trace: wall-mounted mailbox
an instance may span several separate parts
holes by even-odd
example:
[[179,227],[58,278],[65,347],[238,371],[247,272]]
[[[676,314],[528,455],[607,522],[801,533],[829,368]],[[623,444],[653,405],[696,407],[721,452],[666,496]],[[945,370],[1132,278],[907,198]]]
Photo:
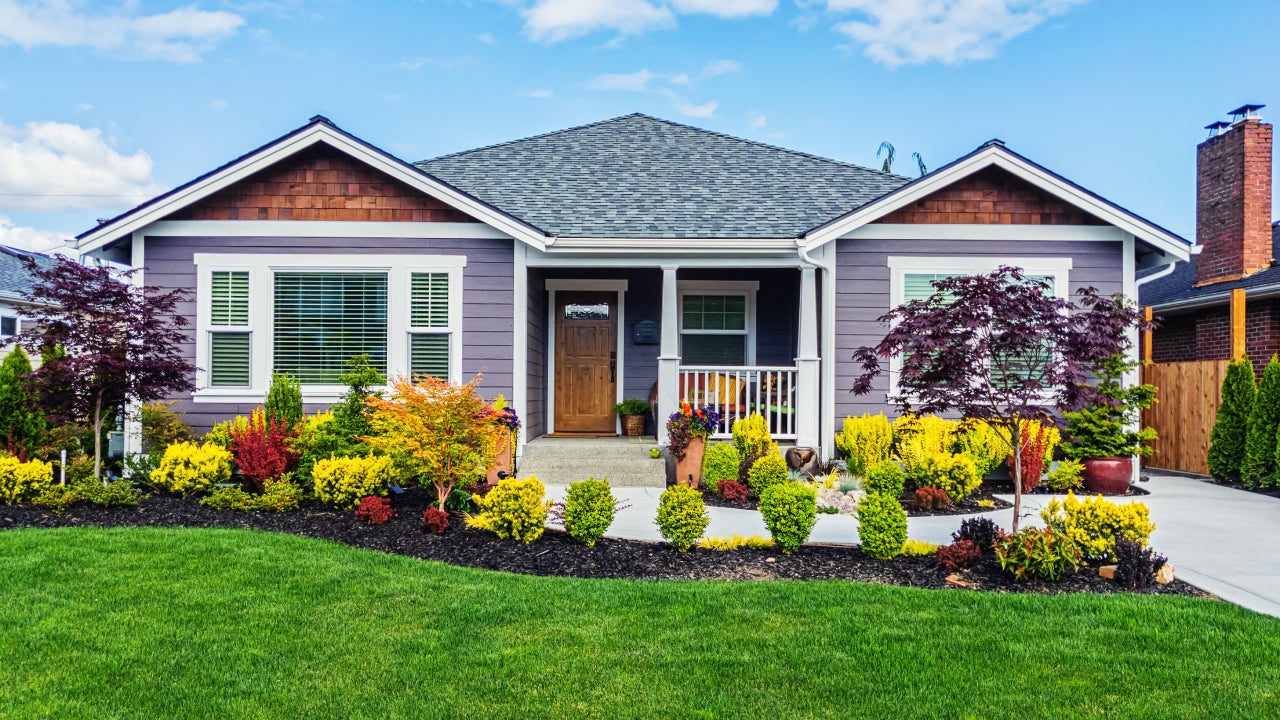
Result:
[[660,337],[658,325],[655,321],[649,320],[635,322],[633,325],[633,343],[637,345],[656,345],[660,344]]

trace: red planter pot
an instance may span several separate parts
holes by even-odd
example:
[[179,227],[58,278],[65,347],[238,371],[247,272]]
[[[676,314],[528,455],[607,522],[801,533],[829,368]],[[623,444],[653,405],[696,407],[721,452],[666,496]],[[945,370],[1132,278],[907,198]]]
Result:
[[684,459],[676,461],[675,468],[675,479],[677,484],[697,488],[699,483],[706,440],[700,437],[693,437],[690,441],[685,451]]
[[1084,467],[1083,477],[1085,485],[1091,493],[1097,493],[1105,495],[1122,495],[1127,493],[1132,479],[1134,457],[1104,457],[1087,459],[1083,461]]

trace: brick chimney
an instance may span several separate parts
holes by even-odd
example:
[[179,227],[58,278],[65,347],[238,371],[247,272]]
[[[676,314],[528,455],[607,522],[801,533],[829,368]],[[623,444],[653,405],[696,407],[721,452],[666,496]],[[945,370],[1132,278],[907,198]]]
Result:
[[1270,266],[1272,258],[1271,204],[1272,192],[1272,126],[1262,122],[1256,111],[1263,106],[1246,105],[1234,111],[1235,121],[1231,124],[1220,122],[1208,126],[1213,135],[1197,147],[1197,242],[1203,248],[1196,260],[1196,286],[1237,279]]

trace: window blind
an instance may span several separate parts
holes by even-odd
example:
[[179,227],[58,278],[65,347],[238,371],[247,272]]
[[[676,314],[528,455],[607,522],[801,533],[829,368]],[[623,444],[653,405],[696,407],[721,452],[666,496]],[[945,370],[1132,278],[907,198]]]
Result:
[[345,362],[355,355],[368,354],[373,367],[385,374],[387,369],[387,346],[388,340],[387,305],[388,281],[386,273],[330,272],[280,272],[274,276],[274,369],[294,376],[304,385],[337,384],[339,376],[346,370]]
[[209,384],[213,387],[246,387],[250,386],[251,351],[250,334],[246,332],[216,332],[210,334],[210,361]]
[[410,335],[410,370],[413,375],[428,375],[442,379],[449,380],[450,335],[442,333],[418,333]]
[[416,327],[445,328],[449,327],[449,275],[445,273],[413,273],[411,277],[411,326]]
[[211,286],[210,325],[215,326],[247,326],[249,317],[249,273],[245,271],[213,271],[211,275]]

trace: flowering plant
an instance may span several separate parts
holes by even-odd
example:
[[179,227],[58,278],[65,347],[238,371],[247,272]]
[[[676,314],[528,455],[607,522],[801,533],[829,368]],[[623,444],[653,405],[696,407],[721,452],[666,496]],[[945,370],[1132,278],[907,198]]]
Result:
[[683,460],[687,447],[693,438],[707,438],[719,424],[721,419],[720,413],[711,406],[694,407],[684,401],[678,411],[670,415],[667,424],[672,454],[678,460]]

